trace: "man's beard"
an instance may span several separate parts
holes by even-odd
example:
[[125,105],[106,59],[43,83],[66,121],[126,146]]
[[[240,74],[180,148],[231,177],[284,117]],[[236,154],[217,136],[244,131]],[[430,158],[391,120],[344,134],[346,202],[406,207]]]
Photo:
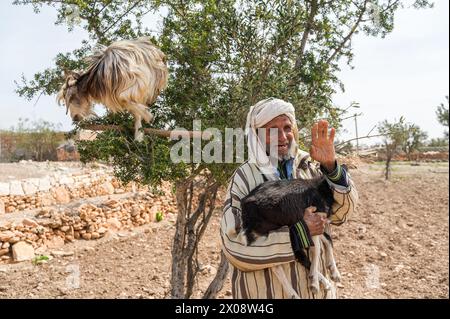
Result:
[[281,155],[278,152],[278,143],[273,146],[270,145],[272,144],[266,144],[266,153],[269,157],[270,158],[277,158],[279,162],[280,161],[286,160],[290,158],[291,156],[290,152],[292,145],[292,141],[290,141],[287,146],[288,151],[287,154]]

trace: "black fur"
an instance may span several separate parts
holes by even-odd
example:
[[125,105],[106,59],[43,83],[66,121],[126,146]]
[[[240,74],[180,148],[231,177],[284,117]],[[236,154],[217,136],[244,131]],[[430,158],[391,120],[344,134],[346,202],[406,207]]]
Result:
[[310,206],[315,206],[318,212],[326,212],[329,217],[331,213],[331,207],[334,201],[332,191],[324,177],[317,177],[313,179],[304,180],[300,179],[286,180],[268,181],[261,184],[251,191],[241,202],[243,227],[249,246],[255,239],[255,234],[262,235],[266,235],[271,231],[279,228],[283,226],[291,226],[303,219],[305,209]]

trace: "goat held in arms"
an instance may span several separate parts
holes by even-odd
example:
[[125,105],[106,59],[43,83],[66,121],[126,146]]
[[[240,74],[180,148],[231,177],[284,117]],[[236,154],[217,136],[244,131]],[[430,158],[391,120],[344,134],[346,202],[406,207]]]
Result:
[[[316,207],[318,212],[325,212],[328,218],[332,214],[333,195],[332,191],[324,177],[318,177],[306,180],[300,179],[268,181],[261,184],[250,192],[241,202],[243,226],[249,246],[254,241],[256,235],[266,235],[270,232],[283,226],[291,226],[304,219],[305,209],[311,206]],[[314,245],[310,249],[311,262],[303,249],[295,252],[297,259],[309,270],[310,284],[310,290],[316,294],[319,290],[319,281],[327,291],[331,288],[330,282],[319,271],[319,262],[322,244],[325,250],[326,264],[330,270],[331,278],[335,281],[340,281],[340,275],[337,269],[334,258],[331,237],[327,234],[312,237]],[[296,293],[289,284],[281,267],[277,266],[274,271],[287,292],[295,297]]]
[[144,133],[140,131],[143,120],[148,123],[152,123],[153,117],[148,108],[156,100],[160,93],[167,85],[168,72],[165,54],[147,39],[141,38],[136,40],[126,40],[114,42],[108,47],[103,46],[88,58],[89,66],[84,72],[77,72],[71,71],[65,74],[65,81],[60,90],[57,97],[57,103],[65,105],[73,121],[78,122],[94,114],[92,106],[96,103],[102,104],[112,112],[120,112],[129,111],[134,117],[135,140],[142,141]]

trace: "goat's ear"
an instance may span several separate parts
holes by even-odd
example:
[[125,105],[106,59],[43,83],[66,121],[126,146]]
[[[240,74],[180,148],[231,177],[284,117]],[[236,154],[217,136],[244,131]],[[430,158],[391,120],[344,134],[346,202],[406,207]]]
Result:
[[81,74],[82,73],[77,71],[73,71],[72,70],[71,75],[77,80],[80,78]]

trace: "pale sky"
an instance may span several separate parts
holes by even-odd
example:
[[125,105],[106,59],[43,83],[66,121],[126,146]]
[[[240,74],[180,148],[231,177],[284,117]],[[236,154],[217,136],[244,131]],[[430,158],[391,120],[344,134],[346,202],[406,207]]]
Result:
[[[404,115],[406,120],[418,125],[432,137],[442,137],[445,128],[438,123],[435,114],[436,106],[444,101],[449,92],[449,2],[445,0],[435,0],[435,8],[424,10],[402,9],[397,12],[394,31],[384,39],[375,38],[358,35],[353,40],[355,57],[352,63],[356,68],[352,70],[343,64],[340,76],[345,85],[346,91],[335,95],[333,101],[337,106],[346,107],[354,100],[362,107],[353,111],[364,113],[358,119],[359,136],[366,134],[375,124],[385,119],[392,121]],[[65,114],[65,108],[56,106],[55,97],[42,96],[35,106],[36,98],[31,102],[19,97],[15,92],[14,80],[19,80],[22,72],[29,78],[35,73],[53,65],[53,59],[58,52],[67,52],[79,47],[82,39],[86,38],[86,34],[80,27],[69,33],[64,26],[55,26],[56,14],[54,9],[45,7],[36,16],[30,6],[13,6],[10,1],[0,1],[0,38],[2,43],[0,53],[0,129],[7,129],[16,124],[20,117],[35,120],[41,118],[54,123],[62,123],[62,130],[70,130],[72,126],[69,116]],[[354,120],[347,120],[343,123],[347,132],[342,134],[341,138],[348,139],[354,136]],[[145,19],[150,22],[155,20]]]

